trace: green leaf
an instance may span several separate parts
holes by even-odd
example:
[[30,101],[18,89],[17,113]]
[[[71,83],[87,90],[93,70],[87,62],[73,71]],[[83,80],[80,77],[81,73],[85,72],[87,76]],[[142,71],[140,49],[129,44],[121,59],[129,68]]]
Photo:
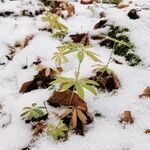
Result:
[[95,56],[98,55],[93,52],[88,50],[83,51],[94,61],[96,62],[100,62],[100,60]]
[[99,85],[96,81],[92,80],[84,80],[83,83],[90,84],[97,86],[99,86]]
[[68,82],[74,82],[76,80],[72,78],[62,77],[57,77],[57,79],[56,80],[51,82],[51,84],[58,84],[59,83],[60,84]]
[[29,110],[24,112],[19,116],[23,117],[27,115],[30,111],[31,110]]
[[84,52],[83,51],[79,51],[77,54],[78,59],[80,62],[81,63],[83,61],[84,57]]
[[54,139],[54,140],[58,140],[59,136],[61,138],[65,137],[65,132],[69,131],[68,130],[68,129],[66,125],[61,122],[63,121],[60,121],[56,127],[52,124],[51,123],[48,127],[47,134],[48,136],[52,135]]
[[69,82],[71,83],[64,83],[61,89],[62,92],[67,90],[72,86],[74,85],[74,82]]
[[82,87],[78,84],[75,84],[75,86],[77,93],[81,99],[84,99],[84,91]]
[[36,103],[34,103],[33,102],[32,107],[34,107],[38,104]]
[[111,75],[113,72],[111,69],[107,68],[106,70],[109,75]]
[[95,95],[97,94],[97,93],[94,87],[91,86],[86,84],[83,84],[82,86]]
[[42,117],[44,114],[45,113],[41,110],[39,109],[35,109],[33,110],[37,115],[38,117]]

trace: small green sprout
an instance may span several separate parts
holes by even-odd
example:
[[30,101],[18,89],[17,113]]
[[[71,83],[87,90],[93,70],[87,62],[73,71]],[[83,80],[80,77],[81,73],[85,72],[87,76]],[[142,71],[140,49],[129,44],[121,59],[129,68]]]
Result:
[[52,125],[54,124],[49,124],[48,126],[47,135],[49,136],[53,136],[54,140],[59,140],[61,138],[65,138],[66,134],[66,133],[69,129],[68,128],[65,124],[62,123],[62,121],[60,121],[57,126]]
[[97,64],[99,65],[94,65],[96,66],[93,71],[94,73],[101,72],[101,73],[108,72],[106,73],[110,75],[114,72],[110,69],[109,69],[107,65],[103,65]]
[[[53,36],[52,37],[56,38],[60,38],[65,36],[67,34],[68,30],[68,28],[64,25],[61,23],[60,23],[58,19],[59,19],[59,16],[55,14],[49,13],[44,16],[42,18],[43,21],[48,23],[49,24],[51,29],[53,29]],[[55,29],[55,33],[54,31]]]
[[26,107],[23,108],[24,111],[20,116],[27,120],[30,120],[34,118],[38,118],[44,116],[44,111],[42,110],[46,108],[45,107],[39,106],[36,105],[38,104],[34,103],[31,105],[31,108],[30,106]]
[[99,55],[95,53],[88,49],[92,46],[89,46],[91,45],[85,46],[81,43],[75,43],[71,42],[69,43],[62,44],[62,45],[57,47],[57,52],[54,52],[52,59],[54,59],[56,63],[56,64],[60,66],[63,63],[68,62],[68,60],[66,56],[67,55],[74,52],[78,52],[77,55],[78,59],[80,59],[82,57],[83,60],[84,54],[85,54],[89,57],[94,61],[96,62],[100,62],[99,58],[96,56],[100,56]]

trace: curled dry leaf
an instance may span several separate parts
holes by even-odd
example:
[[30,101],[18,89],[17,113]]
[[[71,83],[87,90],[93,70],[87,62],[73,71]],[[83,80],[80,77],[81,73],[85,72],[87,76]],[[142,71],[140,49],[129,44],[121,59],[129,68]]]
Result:
[[89,39],[89,37],[87,33],[82,33],[80,34],[76,33],[78,34],[70,35],[70,36],[74,43],[81,43],[85,45],[83,46],[86,46],[90,44]]
[[37,75],[35,75],[33,80],[32,81],[28,81],[24,83],[23,84],[21,87],[19,92],[23,93],[32,91],[33,90],[41,88],[47,88],[49,87],[49,83],[53,81],[59,73],[60,73],[64,70],[60,67],[56,68],[57,69],[46,68],[42,66],[40,66],[36,69],[40,71],[39,72]]
[[131,114],[131,111],[124,111],[124,112],[121,116],[119,122],[125,124],[125,125],[128,124],[133,124],[134,123],[134,119]]
[[47,123],[46,123],[42,121],[38,123],[34,126],[33,127],[33,136],[39,136],[37,135],[42,134],[47,127],[48,126]]
[[73,108],[78,108],[78,106],[81,110],[86,112],[87,111],[87,107],[85,101],[80,98],[77,94],[71,91],[58,92],[56,90],[48,100],[49,104],[55,107],[64,106],[68,106],[70,102],[70,98],[72,97],[72,101],[70,105],[71,106],[75,107]]
[[147,87],[147,89],[146,87],[143,93],[144,94],[139,95],[139,98],[144,97],[150,97],[150,87]]

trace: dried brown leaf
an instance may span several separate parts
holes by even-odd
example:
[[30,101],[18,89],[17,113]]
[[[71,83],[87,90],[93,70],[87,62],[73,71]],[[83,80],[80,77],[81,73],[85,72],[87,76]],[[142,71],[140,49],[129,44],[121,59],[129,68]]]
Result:
[[[55,91],[52,96],[48,99],[49,104],[56,107],[61,106],[68,106],[70,102],[70,98],[73,97],[72,100],[71,104],[69,105],[72,106],[75,108],[79,107],[82,108],[82,111],[87,111],[87,107],[85,101],[80,98],[77,94],[72,92],[73,91],[69,91],[59,92]],[[72,95],[73,93],[73,96]]]
[[90,44],[88,34],[86,33],[77,34],[79,33],[72,35],[70,35],[70,36],[74,43],[81,43],[85,45],[83,46],[89,45]]
[[133,124],[134,123],[134,119],[131,114],[131,111],[124,111],[124,113],[122,114],[120,119],[119,122],[125,124]]
[[71,120],[73,128],[76,128],[77,124],[77,110],[75,108],[73,111]]
[[33,128],[33,136],[39,136],[37,135],[42,134],[47,127],[48,126],[47,123],[46,123],[42,121],[42,122],[37,123]]
[[77,113],[78,117],[84,125],[85,124],[87,123],[87,118],[81,110],[77,109]]
[[150,97],[150,87],[147,87],[147,89],[146,87],[143,93],[144,94],[139,95],[139,98],[144,97]]

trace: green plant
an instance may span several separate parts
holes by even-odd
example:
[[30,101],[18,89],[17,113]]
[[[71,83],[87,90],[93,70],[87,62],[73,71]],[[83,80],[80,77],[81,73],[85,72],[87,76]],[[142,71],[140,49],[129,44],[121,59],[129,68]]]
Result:
[[95,53],[88,49],[92,46],[89,46],[91,45],[85,46],[81,43],[75,43],[71,42],[69,43],[62,44],[62,45],[57,47],[57,52],[54,52],[52,59],[54,59],[57,65],[60,66],[63,62],[67,62],[68,60],[66,56],[67,55],[74,52],[78,52],[77,55],[81,57],[84,57],[84,53],[85,54],[89,57],[94,61],[96,62],[100,62],[100,61],[97,56],[99,55]]
[[[61,84],[61,86],[59,87],[61,87],[60,91],[62,91],[62,92],[67,90],[72,87],[73,87],[73,92],[76,91],[77,93],[80,97],[80,98],[84,99],[84,89],[86,89],[95,95],[96,95],[96,91],[95,91],[94,87],[90,86],[93,85],[98,85],[98,83],[92,80],[86,79],[79,80],[79,77],[81,64],[83,61],[84,57],[84,53],[88,52],[86,51],[88,50],[80,50],[79,52],[78,50],[77,57],[79,61],[78,69],[76,73],[75,71],[75,78],[59,77],[56,78],[56,80],[51,82],[52,85],[57,84]],[[94,60],[98,60],[94,55],[93,52],[89,51],[92,55],[88,55]],[[94,59],[93,59],[93,55],[94,57]]]
[[130,31],[126,28],[122,28],[118,26],[115,26],[111,24],[110,24],[105,25],[109,27],[109,29],[107,35],[102,35],[100,34],[99,38],[104,38],[103,42],[100,43],[101,46],[105,46],[109,48],[111,48],[113,49],[113,53],[116,55],[122,56],[125,57],[126,60],[130,66],[134,66],[139,64],[141,61],[141,59],[137,56],[135,52],[135,48],[133,44],[131,42],[129,38],[126,33],[126,32]]
[[44,111],[42,110],[46,108],[45,107],[39,106],[36,105],[38,104],[34,103],[31,105],[31,108],[30,106],[26,107],[23,108],[24,111],[20,116],[27,120],[30,120],[34,118],[38,118],[44,116]]
[[68,30],[68,28],[66,26],[61,23],[60,23],[58,19],[59,19],[59,16],[55,14],[49,13],[46,14],[46,15],[42,17],[42,19],[43,21],[48,23],[50,27],[53,31],[53,33],[52,37],[56,38],[60,38],[65,36],[67,34]]
[[68,128],[65,124],[62,123],[62,121],[60,121],[57,126],[52,125],[54,124],[50,124],[49,123],[47,132],[48,136],[51,136],[52,135],[55,141],[56,140],[57,140],[61,138],[65,138],[66,134],[66,133],[69,129]]
[[104,0],[101,2],[105,3],[118,4],[122,2],[122,0]]

